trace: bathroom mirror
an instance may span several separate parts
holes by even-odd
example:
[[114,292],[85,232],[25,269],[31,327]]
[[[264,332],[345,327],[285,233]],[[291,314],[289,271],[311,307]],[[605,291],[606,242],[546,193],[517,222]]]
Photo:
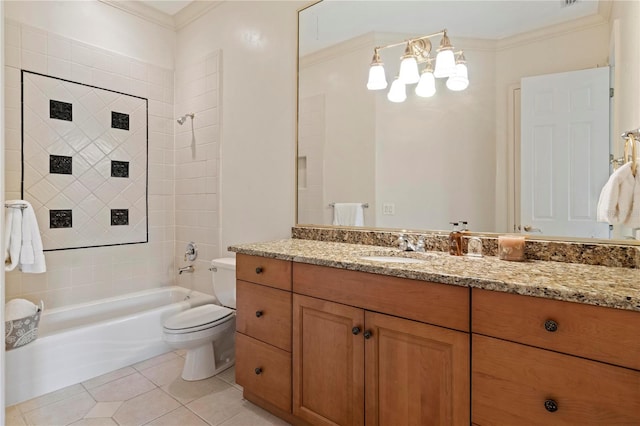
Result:
[[[448,230],[452,221],[468,221],[471,231],[486,233],[524,232],[520,212],[521,198],[534,196],[521,191],[520,102],[522,78],[608,67],[615,93],[609,104],[608,136],[597,139],[614,157],[621,156],[623,143],[618,134],[639,126],[637,101],[628,93],[639,93],[635,79],[640,53],[635,49],[640,35],[632,23],[640,19],[640,7],[625,1],[415,1],[321,1],[299,11],[297,198],[297,224],[332,226],[334,203],[350,202],[368,204],[364,211],[364,228]],[[415,85],[407,85],[407,100],[399,104],[388,101],[387,90],[369,91],[365,86],[375,47],[437,32],[445,28],[455,50],[464,49],[470,84],[466,90],[457,92],[447,90],[445,79],[436,79],[436,94],[428,99],[415,96]],[[389,86],[398,72],[404,45],[380,51]],[[594,235],[560,231],[546,232],[543,225],[529,231],[530,237],[557,237],[567,240],[593,239]],[[629,242],[634,230],[605,227],[607,241]],[[572,187],[562,189],[554,175],[546,179],[553,191],[566,198]],[[590,200],[580,202],[594,212],[599,195],[592,192]],[[608,154],[597,160],[607,176],[610,172]],[[430,38],[434,56],[442,37]]]

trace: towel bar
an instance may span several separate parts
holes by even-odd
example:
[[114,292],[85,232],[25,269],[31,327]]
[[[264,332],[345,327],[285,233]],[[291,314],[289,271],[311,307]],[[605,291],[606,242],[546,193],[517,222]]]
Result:
[[5,204],[5,208],[18,208],[22,210],[26,209],[27,207],[27,205],[23,204]]
[[[361,203],[363,208],[368,208],[369,206],[369,204],[367,203]],[[335,207],[336,202],[331,202],[330,204],[329,202],[329,207]]]

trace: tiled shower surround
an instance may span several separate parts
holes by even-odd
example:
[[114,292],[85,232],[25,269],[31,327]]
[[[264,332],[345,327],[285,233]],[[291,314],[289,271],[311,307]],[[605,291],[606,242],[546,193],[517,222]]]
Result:
[[[148,214],[149,243],[46,252],[47,272],[43,274],[25,274],[15,271],[6,274],[6,298],[24,297],[37,303],[41,298],[49,308],[175,283],[174,260],[174,117],[174,71],[165,69],[7,19],[5,23],[6,56],[5,61],[6,123],[5,146],[6,153],[5,182],[6,199],[21,199],[21,133],[20,86],[21,70],[27,71],[148,99]],[[122,184],[140,172],[127,157],[104,160],[104,173],[111,182]],[[79,218],[75,209],[61,205],[52,209],[51,217],[38,217],[40,229],[75,227]],[[62,152],[52,157],[42,158],[41,173],[52,172],[63,178],[77,172],[78,163],[67,158],[73,155]],[[116,132],[129,133],[136,125],[135,118],[122,109],[112,108],[104,118],[104,125]],[[122,203],[103,208],[107,228],[127,228],[124,224],[134,219],[129,205]],[[47,113],[59,120],[73,119],[80,111],[62,99],[47,99]],[[124,188],[118,195],[126,196]]]

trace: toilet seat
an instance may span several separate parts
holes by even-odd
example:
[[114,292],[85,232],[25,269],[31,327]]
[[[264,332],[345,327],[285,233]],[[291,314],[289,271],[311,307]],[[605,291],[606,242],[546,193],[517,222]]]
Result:
[[186,310],[167,319],[164,324],[164,332],[170,334],[186,334],[208,329],[227,322],[235,316],[235,311],[231,309],[221,306],[212,304],[208,304]]

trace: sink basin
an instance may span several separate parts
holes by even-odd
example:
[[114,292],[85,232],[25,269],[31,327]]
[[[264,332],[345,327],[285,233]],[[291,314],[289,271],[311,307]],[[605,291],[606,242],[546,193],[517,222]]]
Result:
[[383,256],[361,256],[360,259],[368,261],[389,263],[412,264],[421,263],[425,260],[420,259],[405,257]]

